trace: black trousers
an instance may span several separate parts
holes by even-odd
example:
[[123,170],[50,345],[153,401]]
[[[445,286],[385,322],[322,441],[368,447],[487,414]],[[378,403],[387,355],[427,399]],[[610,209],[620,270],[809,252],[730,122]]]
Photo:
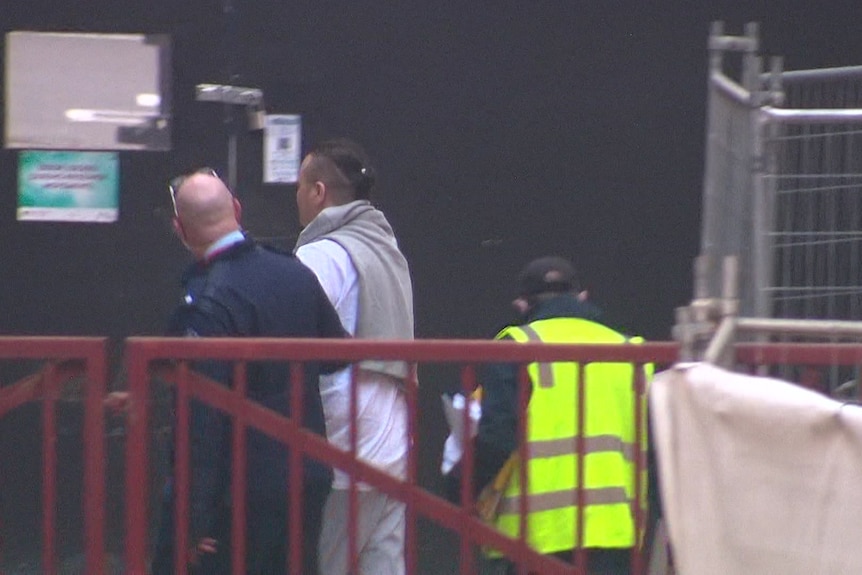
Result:
[[[288,505],[285,498],[271,501],[256,500],[248,502],[246,534],[246,574],[251,575],[279,575],[287,573],[287,561],[290,551],[289,546]],[[303,491],[302,554],[304,575],[318,575],[318,545],[322,523],[323,509],[332,485],[306,484]],[[163,498],[158,532],[152,562],[152,575],[174,575],[174,500],[172,490],[168,487]],[[226,506],[218,511],[215,522],[213,536],[218,542],[217,553],[201,555],[199,564],[189,573],[204,575],[226,575],[230,574],[230,509]]]

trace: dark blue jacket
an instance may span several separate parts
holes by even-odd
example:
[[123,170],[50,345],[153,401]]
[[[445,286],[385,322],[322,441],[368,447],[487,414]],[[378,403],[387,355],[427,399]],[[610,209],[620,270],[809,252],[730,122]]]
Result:
[[[346,337],[338,316],[313,273],[293,256],[266,248],[247,239],[217,254],[209,260],[193,264],[184,276],[184,300],[171,317],[168,335],[210,337]],[[192,487],[190,519],[193,537],[207,536],[213,525],[214,514],[229,492],[231,431],[230,419],[217,410],[193,401],[191,405]],[[247,447],[248,500],[284,505],[287,497],[288,453],[284,446],[257,431],[249,431]],[[280,413],[290,415],[289,363],[256,362],[248,365],[247,396]],[[325,423],[318,385],[321,366],[313,362],[304,364],[304,427],[325,438]],[[194,369],[226,385],[231,385],[233,367],[230,363],[206,361],[194,364]],[[304,464],[305,481],[328,483],[332,481],[332,470],[322,463],[306,460]],[[341,366],[329,366],[329,371]]]

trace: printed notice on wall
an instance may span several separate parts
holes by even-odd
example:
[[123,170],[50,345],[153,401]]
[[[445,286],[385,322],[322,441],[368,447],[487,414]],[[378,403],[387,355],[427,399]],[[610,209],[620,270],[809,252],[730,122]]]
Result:
[[119,195],[118,154],[110,152],[26,151],[22,151],[19,156],[18,177],[18,220],[42,221],[97,222],[116,222],[118,215]]
[[297,183],[300,165],[301,135],[301,115],[267,115],[265,123],[264,183]]

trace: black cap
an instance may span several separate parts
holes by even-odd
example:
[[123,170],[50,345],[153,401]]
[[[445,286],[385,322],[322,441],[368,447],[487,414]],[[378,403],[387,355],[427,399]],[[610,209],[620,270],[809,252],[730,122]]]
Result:
[[576,290],[578,282],[575,270],[571,263],[564,258],[555,256],[547,256],[533,260],[523,268],[519,276],[519,296],[526,297],[537,295],[542,293],[567,292]]

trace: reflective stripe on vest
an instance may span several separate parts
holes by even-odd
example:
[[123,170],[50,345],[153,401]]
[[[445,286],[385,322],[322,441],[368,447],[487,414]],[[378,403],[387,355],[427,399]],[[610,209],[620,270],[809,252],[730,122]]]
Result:
[[[551,363],[538,363],[538,386],[545,388],[552,387],[554,382],[553,373],[553,368]],[[521,329],[527,337],[527,340],[531,342],[541,342],[541,339],[535,330],[528,324],[520,327]]]
[[[635,405],[632,383],[634,374],[632,365],[621,363],[591,363],[584,368],[585,396],[584,478],[585,530],[583,541],[586,547],[629,547],[635,544],[635,529],[633,512],[635,461],[638,452],[644,455],[646,447],[645,412],[642,418],[641,449],[636,449],[633,417]],[[531,363],[527,368],[533,387],[528,412],[528,469],[529,492],[526,499],[528,515],[528,543],[543,554],[572,549],[576,541],[577,469],[577,394],[579,370],[574,362]],[[509,337],[519,342],[602,344],[640,343],[641,338],[630,339],[598,323],[576,318],[553,318],[503,330],[497,337]],[[520,518],[520,473],[514,472],[500,505],[497,528],[513,537],[518,537]],[[645,504],[646,472],[644,468],[641,481],[641,502]],[[631,412],[622,414],[619,406],[631,405]],[[645,409],[645,402],[640,397],[639,409]],[[645,366],[646,376],[650,374],[652,366]]]
[[[617,436],[609,435],[602,435],[584,438],[584,453],[620,452],[627,461],[634,462],[635,458],[635,447],[634,443],[625,442]],[[577,438],[572,436],[565,438],[550,440],[539,440],[530,442],[530,456],[540,458],[575,454],[577,450]]]
[[[528,497],[529,512],[537,512],[553,510],[559,508],[572,507],[577,504],[577,491],[569,489],[532,495]],[[631,503],[625,489],[621,487],[608,487],[604,488],[584,489],[584,497],[586,505],[602,505],[622,503],[627,505]],[[500,501],[499,512],[504,513],[520,513],[520,496],[508,497]]]

